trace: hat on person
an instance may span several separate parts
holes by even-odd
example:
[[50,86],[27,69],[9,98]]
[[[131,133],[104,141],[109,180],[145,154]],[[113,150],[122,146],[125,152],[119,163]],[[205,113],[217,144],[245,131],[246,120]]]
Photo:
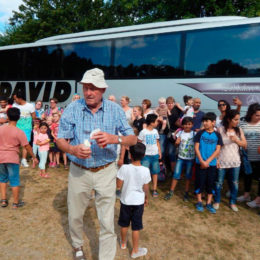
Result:
[[95,87],[100,88],[107,88],[108,86],[105,81],[104,74],[104,73],[101,69],[95,68],[94,69],[88,70],[84,73],[82,80],[79,82],[82,84],[86,83],[90,83],[94,85]]

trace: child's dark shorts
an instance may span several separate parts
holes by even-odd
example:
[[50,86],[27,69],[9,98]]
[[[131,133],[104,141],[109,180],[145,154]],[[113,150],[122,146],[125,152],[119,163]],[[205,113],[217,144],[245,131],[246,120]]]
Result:
[[124,227],[129,227],[131,221],[131,226],[133,231],[135,231],[143,229],[142,216],[143,216],[144,208],[144,204],[140,205],[126,205],[122,203],[121,202],[120,213],[118,223],[119,226]]

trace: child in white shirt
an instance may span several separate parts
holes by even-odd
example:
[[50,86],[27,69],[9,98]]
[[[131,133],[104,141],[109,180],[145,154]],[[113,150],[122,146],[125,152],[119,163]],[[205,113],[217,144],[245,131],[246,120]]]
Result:
[[193,126],[193,121],[192,117],[185,117],[182,121],[182,126],[183,130],[179,131],[176,136],[177,138],[175,145],[179,146],[178,155],[178,157],[175,168],[171,185],[170,191],[165,195],[164,199],[167,200],[171,199],[174,193],[174,191],[179,179],[180,179],[183,168],[185,168],[186,178],[184,201],[188,201],[189,197],[189,194],[188,196],[190,182],[192,175],[192,168],[194,164],[195,154],[194,144],[194,140],[195,132],[191,130]]
[[145,145],[139,142],[135,145],[130,147],[130,153],[132,164],[122,165],[117,175],[117,187],[122,188],[121,196],[120,200],[121,202],[120,213],[118,223],[121,227],[121,236],[120,245],[121,249],[126,249],[127,240],[126,240],[128,228],[131,222],[132,229],[133,247],[131,255],[132,258],[136,258],[147,254],[147,248],[138,248],[139,238],[139,233],[143,226],[142,222],[142,218],[144,207],[148,205],[148,200],[149,182],[151,181],[150,172],[147,168],[141,165],[141,160],[145,154]]
[[153,184],[153,191],[152,193],[153,197],[158,197],[157,187],[158,175],[159,171],[160,173],[160,168],[159,159],[161,159],[161,150],[159,140],[159,136],[158,132],[156,128],[158,124],[157,122],[158,116],[154,114],[148,114],[146,120],[147,127],[141,131],[138,137],[138,141],[143,143],[146,147],[146,150],[145,155],[141,162],[143,166],[145,166],[149,168],[151,172],[152,176]]

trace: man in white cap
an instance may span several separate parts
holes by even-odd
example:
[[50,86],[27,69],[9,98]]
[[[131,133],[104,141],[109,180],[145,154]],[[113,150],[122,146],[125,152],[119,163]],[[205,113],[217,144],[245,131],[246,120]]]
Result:
[[[95,203],[100,224],[99,245],[99,260],[106,260],[114,259],[116,252],[116,236],[114,232],[114,211],[117,169],[115,163],[117,155],[117,144],[134,145],[137,141],[132,129],[128,124],[124,112],[119,105],[113,102],[103,99],[103,95],[107,87],[102,70],[96,68],[86,71],[80,83],[83,85],[83,90],[84,98],[71,103],[64,111],[60,121],[57,144],[61,150],[67,153],[71,161],[69,174],[68,193],[69,229],[74,250],[74,259],[85,259],[82,247],[83,245],[83,217],[86,209],[92,196],[91,192],[95,189]],[[120,132],[122,136],[117,135]],[[70,140],[69,144],[66,139]]]

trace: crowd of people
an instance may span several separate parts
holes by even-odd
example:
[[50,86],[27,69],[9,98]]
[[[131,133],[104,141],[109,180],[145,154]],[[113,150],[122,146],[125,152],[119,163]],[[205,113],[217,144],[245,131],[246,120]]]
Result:
[[[149,99],[144,99],[139,106],[130,107],[130,98],[126,96],[120,97],[120,108],[114,95],[110,95],[107,100],[102,98],[107,87],[102,70],[95,69],[85,72],[82,80],[84,99],[75,93],[71,104],[64,110],[58,107],[58,99],[50,98],[50,107],[45,111],[40,100],[36,101],[35,105],[28,103],[22,93],[16,93],[13,105],[4,97],[0,97],[0,167],[1,207],[9,206],[6,196],[6,187],[8,180],[13,190],[14,201],[13,208],[23,207],[23,202],[19,201],[19,178],[18,147],[22,145],[21,166],[28,167],[27,152],[32,158],[31,167],[39,167],[39,175],[44,178],[50,177],[46,166],[59,168],[62,160],[65,169],[68,169],[68,154],[70,163],[68,199],[70,232],[75,253],[75,259],[84,259],[81,230],[83,223],[83,216],[94,189],[98,216],[102,224],[100,235],[100,259],[113,259],[115,252],[111,250],[111,243],[115,243],[113,220],[114,215],[113,202],[115,190],[121,202],[120,214],[118,223],[121,227],[120,248],[126,249],[126,234],[131,221],[133,233],[133,249],[131,255],[134,258],[147,254],[147,248],[138,248],[139,232],[142,228],[142,215],[145,207],[148,203],[149,184],[152,180],[151,191],[152,197],[158,197],[158,175],[166,168],[172,179],[168,192],[163,194],[166,201],[174,198],[175,190],[182,175],[185,175],[184,201],[189,202],[191,195],[191,181],[194,180],[194,193],[196,197],[195,209],[201,213],[205,209],[214,215],[220,207],[223,182],[227,178],[229,190],[228,195],[231,210],[238,212],[237,201],[246,203],[250,208],[260,208],[260,104],[256,103],[250,105],[244,118],[240,118],[241,101],[237,98],[233,99],[235,109],[225,100],[218,100],[219,116],[212,112],[205,113],[200,110],[201,100],[190,96],[183,96],[183,108],[172,96],[158,98],[158,106],[153,107]],[[258,179],[258,191],[255,199],[250,197],[253,178]],[[239,176],[242,172],[244,179],[244,193],[238,198]],[[86,193],[83,202],[79,195],[79,189]],[[11,155],[5,152],[10,146],[14,147]],[[111,183],[115,177],[114,172],[117,176],[117,183]],[[111,164],[116,159],[117,169]],[[96,172],[104,172],[104,175],[95,175]],[[8,176],[7,171],[15,173]],[[106,196],[106,203],[101,203]],[[202,204],[205,196],[206,205]],[[102,212],[107,212],[105,217]]]

